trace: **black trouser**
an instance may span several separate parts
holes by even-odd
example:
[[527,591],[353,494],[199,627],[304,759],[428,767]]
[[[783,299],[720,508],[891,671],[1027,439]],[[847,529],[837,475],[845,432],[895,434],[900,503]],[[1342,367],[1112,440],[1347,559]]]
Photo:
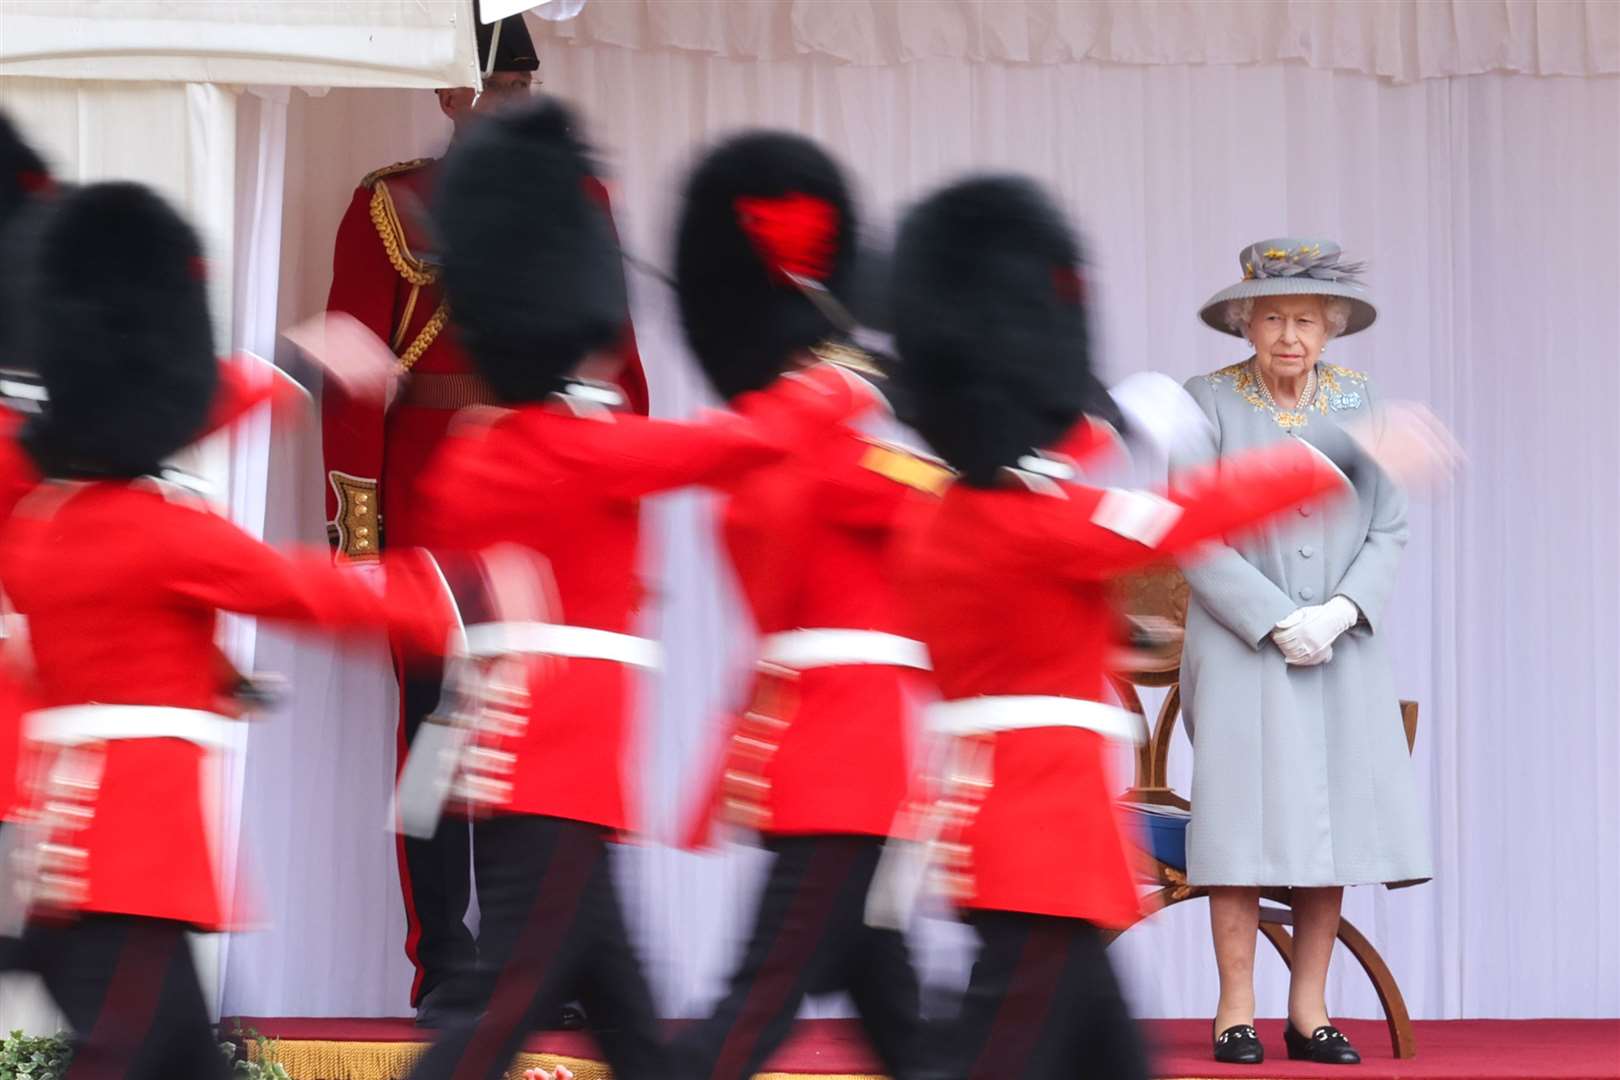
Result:
[[776,857],[759,903],[753,932],[727,991],[710,1018],[688,1029],[675,1045],[680,1075],[688,1080],[743,1080],[756,1074],[788,1035],[804,997],[843,989],[851,995],[866,1033],[892,1078],[909,1080],[920,1045],[918,986],[903,934],[865,926],[865,900],[882,848],[883,838],[859,836],[808,836],[771,839],[766,845]]
[[24,943],[47,988],[75,1032],[75,1052],[67,1080],[211,1080],[229,1075],[228,1064],[218,1047],[198,979],[184,923],[130,916],[89,915],[65,924],[32,923],[25,932]]
[[[0,974],[15,970],[24,970],[30,968],[20,941],[16,938],[0,933]],[[0,871],[5,875],[0,880],[0,889],[11,889],[10,876],[13,870],[5,864],[9,859],[6,833],[9,828],[16,828],[0,820]],[[0,896],[0,913],[18,901],[15,897]]]
[[1084,920],[1008,912],[979,911],[967,917],[982,941],[958,1015],[930,1024],[935,1031],[927,1077],[932,1080],[1147,1080],[1147,1054],[1107,958],[1101,932]]
[[[406,952],[416,970],[411,993],[412,1006],[440,986],[469,977],[476,966],[477,951],[474,938],[465,923],[471,896],[471,849],[468,823],[462,818],[446,814],[432,839],[398,838],[401,885],[407,923]],[[408,669],[395,664],[400,683],[401,714],[400,763],[423,720],[439,705],[443,670],[432,662],[414,661]],[[469,999],[477,995],[469,988],[457,987],[452,996]]]
[[651,993],[625,926],[619,894],[610,872],[606,831],[598,826],[548,817],[506,814],[477,823],[474,846],[481,900],[480,981],[487,996],[482,1015],[447,1029],[411,1074],[415,1080],[501,1078],[528,1034],[549,1022],[563,1004],[576,996],[585,1006],[591,1027],[617,1080],[665,1080],[666,1074]]

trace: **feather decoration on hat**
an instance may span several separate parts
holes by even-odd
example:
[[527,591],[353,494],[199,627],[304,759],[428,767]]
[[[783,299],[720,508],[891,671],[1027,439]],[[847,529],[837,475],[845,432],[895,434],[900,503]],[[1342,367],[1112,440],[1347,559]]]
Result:
[[1335,250],[1324,252],[1319,245],[1308,245],[1289,251],[1273,247],[1263,249],[1261,244],[1254,244],[1243,254],[1244,280],[1276,278],[1307,277],[1317,280],[1341,282],[1351,285],[1362,285],[1359,276],[1365,269],[1365,262],[1344,262],[1342,253]]
[[739,223],[768,267],[781,280],[793,283],[795,278],[807,278],[819,284],[828,277],[838,248],[840,221],[838,211],[829,201],[798,191],[775,197],[739,197],[734,201]]

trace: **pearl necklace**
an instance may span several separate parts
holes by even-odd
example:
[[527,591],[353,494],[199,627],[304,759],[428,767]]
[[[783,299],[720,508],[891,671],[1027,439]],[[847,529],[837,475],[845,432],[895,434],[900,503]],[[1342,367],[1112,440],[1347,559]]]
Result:
[[1307,374],[1306,383],[1296,402],[1294,409],[1285,411],[1279,407],[1259,368],[1258,361],[1253,361],[1254,377],[1265,406],[1280,426],[1289,430],[1304,426],[1308,419],[1307,413],[1314,401],[1317,391],[1318,380],[1314,364]]

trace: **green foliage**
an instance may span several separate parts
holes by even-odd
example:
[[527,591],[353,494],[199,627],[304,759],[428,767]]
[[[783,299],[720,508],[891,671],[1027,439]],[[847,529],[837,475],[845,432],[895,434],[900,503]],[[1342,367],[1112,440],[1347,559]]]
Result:
[[34,1037],[25,1035],[20,1031],[13,1031],[10,1035],[0,1040],[0,1076],[9,1080],[60,1080],[65,1076],[71,1056],[71,1043],[66,1035]]
[[[0,1041],[0,1080],[62,1080],[66,1076],[72,1053],[71,1037],[66,1034],[46,1036],[26,1036],[20,1031],[15,1031]],[[233,1034],[245,1043],[251,1043],[257,1051],[257,1061],[236,1060],[237,1045],[233,1042],[220,1043],[221,1052],[231,1064],[232,1076],[241,1080],[292,1080],[276,1058],[276,1042],[255,1032],[238,1029]]]
[[277,1059],[276,1049],[278,1041],[265,1037],[256,1031],[237,1027],[233,1032],[235,1039],[245,1045],[251,1043],[257,1052],[255,1060],[235,1060],[236,1042],[222,1043],[222,1050],[234,1061],[233,1076],[247,1080],[292,1080]]

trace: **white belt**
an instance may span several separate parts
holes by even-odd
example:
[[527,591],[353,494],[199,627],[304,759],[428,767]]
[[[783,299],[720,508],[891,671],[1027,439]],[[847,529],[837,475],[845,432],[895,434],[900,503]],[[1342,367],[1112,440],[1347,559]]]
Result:
[[465,631],[467,653],[482,658],[515,653],[529,653],[571,658],[605,660],[643,668],[659,668],[662,662],[661,646],[655,641],[623,633],[594,628],[542,622],[509,621],[468,625]]
[[878,665],[929,670],[930,663],[926,648],[921,642],[886,632],[848,629],[802,629],[768,635],[760,641],[759,661],[797,670],[846,665]]
[[991,695],[937,703],[928,707],[927,713],[930,729],[946,736],[962,736],[1047,727],[1068,727],[1089,729],[1114,739],[1140,744],[1146,740],[1146,722],[1140,714],[1100,702],[1059,696],[1037,695]]
[[[1049,695],[989,695],[938,703],[926,710],[930,728],[938,734],[955,737],[1039,728],[1063,727],[1091,729],[1110,738],[1140,743],[1146,740],[1146,722],[1139,714],[1095,701]],[[908,926],[924,888],[933,846],[942,833],[946,817],[943,806],[938,802],[924,818],[918,839],[901,839],[897,833],[888,839],[868,889],[865,911],[866,924],[876,927],[903,931]],[[955,742],[948,774],[965,775],[983,771],[986,759],[980,758],[975,767],[963,763],[962,753],[970,748]]]
[[215,749],[227,749],[234,746],[233,727],[237,722],[210,711],[165,706],[87,704],[43,709],[29,713],[25,722],[27,735],[32,741],[68,746],[98,741],[162,738],[178,739]]

